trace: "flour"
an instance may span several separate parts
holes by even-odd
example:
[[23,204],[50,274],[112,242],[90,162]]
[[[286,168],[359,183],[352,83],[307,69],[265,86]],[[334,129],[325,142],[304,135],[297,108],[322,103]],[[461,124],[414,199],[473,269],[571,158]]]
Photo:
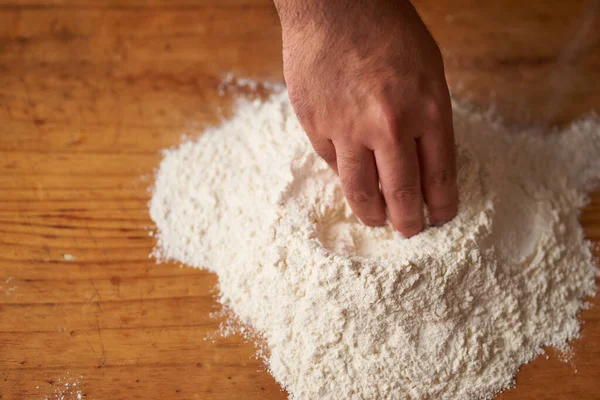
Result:
[[600,120],[594,117],[574,124],[564,131],[551,134],[511,133],[487,117],[455,104],[454,113],[457,140],[460,201],[458,217],[441,227],[432,227],[409,239],[403,239],[388,226],[371,228],[359,224],[344,199],[336,176],[314,153],[293,112],[285,91],[264,101],[242,102],[232,120],[164,153],[149,210],[158,228],[155,255],[159,260],[177,260],[191,266],[210,269],[219,275],[220,301],[263,335],[270,350],[268,369],[293,399],[488,399],[512,384],[519,367],[542,353],[542,345],[563,347],[579,333],[578,313],[585,297],[594,294],[596,271],[589,246],[578,221],[578,209],[586,203],[586,193],[600,181]]

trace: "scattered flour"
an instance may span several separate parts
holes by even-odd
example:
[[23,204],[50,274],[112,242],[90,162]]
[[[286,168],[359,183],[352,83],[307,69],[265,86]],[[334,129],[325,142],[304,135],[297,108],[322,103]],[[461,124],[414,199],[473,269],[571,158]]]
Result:
[[217,88],[217,92],[219,96],[224,96],[229,92],[233,91],[236,92],[240,92],[254,93],[258,91],[280,90],[281,91],[283,87],[280,82],[276,82],[267,80],[258,81],[254,79],[235,76],[233,73],[228,73],[223,76]]
[[[77,377],[72,375],[67,371],[65,376],[50,380],[51,384],[52,394],[49,396],[43,396],[42,400],[80,400],[87,397],[80,389],[82,385],[80,380],[84,376]],[[36,386],[36,389],[40,390],[40,386]]]
[[596,270],[578,218],[579,210],[587,201],[586,193],[600,181],[600,119],[594,117],[573,124],[563,131],[544,135],[533,132],[511,133],[488,117],[457,104],[453,105],[458,149],[460,204],[458,217],[440,228],[432,227],[410,239],[402,238],[389,227],[366,228],[352,215],[333,172],[313,152],[294,114],[285,91],[262,102],[241,102],[233,119],[164,153],[149,210],[158,228],[155,255],[159,260],[176,260],[195,267],[207,268],[219,275],[220,301],[264,336],[270,352],[267,358],[269,370],[294,399],[488,399],[512,384],[519,367],[543,352],[542,345],[563,347],[580,333],[577,315],[586,296],[594,295]]
[[[18,287],[19,286],[9,285],[11,286],[0,285],[0,292],[3,292],[5,296],[10,296]],[[13,276],[9,276],[5,281],[6,284],[10,284],[13,280]]]

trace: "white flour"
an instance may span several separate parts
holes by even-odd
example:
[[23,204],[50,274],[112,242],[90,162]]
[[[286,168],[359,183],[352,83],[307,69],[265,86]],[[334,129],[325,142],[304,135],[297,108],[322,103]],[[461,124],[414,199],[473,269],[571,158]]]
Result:
[[270,349],[269,370],[294,399],[488,399],[511,384],[519,367],[541,353],[543,345],[563,346],[580,332],[576,317],[585,297],[594,293],[596,271],[578,219],[578,209],[586,203],[586,194],[600,179],[600,122],[597,118],[576,123],[563,132],[542,136],[532,133],[512,134],[486,117],[455,104],[454,110],[459,159],[460,215],[441,228],[433,227],[408,240],[385,228],[362,227],[345,203],[336,176],[313,152],[293,112],[285,92],[263,102],[242,102],[234,119],[175,149],[166,151],[158,173],[150,213],[158,228],[156,256],[208,269],[219,274],[221,301],[247,323],[263,334]]

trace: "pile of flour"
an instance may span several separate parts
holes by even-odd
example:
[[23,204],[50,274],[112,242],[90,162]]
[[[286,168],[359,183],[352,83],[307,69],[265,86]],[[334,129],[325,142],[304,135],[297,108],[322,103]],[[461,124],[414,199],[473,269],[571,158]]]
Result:
[[458,217],[440,228],[432,227],[409,239],[402,238],[389,227],[369,228],[361,225],[345,203],[336,175],[315,155],[293,112],[286,92],[273,94],[267,101],[241,102],[233,119],[165,153],[157,177],[149,211],[158,228],[157,259],[175,260],[218,273],[222,303],[264,336],[269,347],[268,368],[293,399],[488,399],[511,384],[520,366],[537,356],[545,345],[562,346],[579,334],[578,313],[586,296],[594,294],[596,270],[578,218],[578,209],[586,203],[586,192],[600,181],[600,121],[593,118],[573,124],[564,131],[543,135],[534,132],[513,134],[487,117],[455,104],[454,113],[458,152],[460,203]]

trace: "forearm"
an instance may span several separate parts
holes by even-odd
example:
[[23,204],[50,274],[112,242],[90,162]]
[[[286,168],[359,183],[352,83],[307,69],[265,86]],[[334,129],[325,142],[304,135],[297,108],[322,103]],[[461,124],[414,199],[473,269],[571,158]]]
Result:
[[287,27],[304,27],[308,26],[319,27],[325,26],[329,29],[335,29],[350,30],[347,24],[362,21],[369,23],[377,22],[382,25],[396,24],[398,14],[416,13],[409,0],[274,0],[274,4],[277,10],[282,26]]

